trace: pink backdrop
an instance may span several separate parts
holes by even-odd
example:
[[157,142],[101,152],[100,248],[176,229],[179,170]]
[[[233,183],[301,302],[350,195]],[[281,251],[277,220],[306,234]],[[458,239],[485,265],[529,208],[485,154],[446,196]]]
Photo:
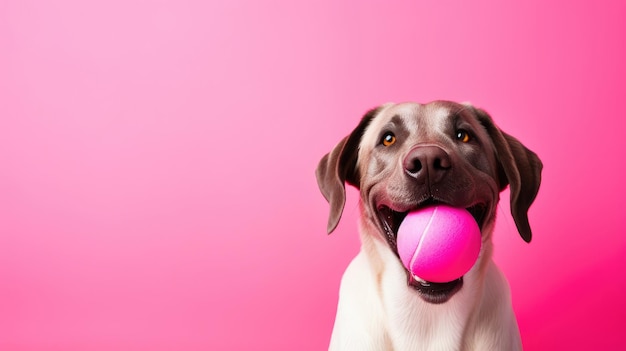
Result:
[[626,9],[625,1],[571,2],[522,1],[513,6],[496,1],[415,4],[411,2],[259,1],[49,1],[12,0],[0,2],[0,350],[325,350],[334,318],[340,275],[359,247],[356,231],[357,192],[350,190],[344,219],[332,237],[325,234],[328,207],[317,188],[313,173],[318,159],[354,126],[366,109],[387,101],[448,99],[470,101],[489,110],[501,127],[535,150],[545,162],[544,183],[530,215],[535,237],[529,246],[518,237],[506,203],[502,203],[496,236],[496,261],[508,276],[526,350],[619,349],[626,317],[625,147]]

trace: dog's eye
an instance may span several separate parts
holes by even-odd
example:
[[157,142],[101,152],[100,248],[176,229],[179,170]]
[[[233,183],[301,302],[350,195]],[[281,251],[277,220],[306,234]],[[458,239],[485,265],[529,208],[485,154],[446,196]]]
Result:
[[466,130],[460,129],[456,131],[456,139],[464,143],[468,143],[472,138],[470,134]]
[[386,132],[388,133],[385,133],[382,139],[382,144],[387,147],[390,146],[396,142],[396,138],[394,134],[390,132]]

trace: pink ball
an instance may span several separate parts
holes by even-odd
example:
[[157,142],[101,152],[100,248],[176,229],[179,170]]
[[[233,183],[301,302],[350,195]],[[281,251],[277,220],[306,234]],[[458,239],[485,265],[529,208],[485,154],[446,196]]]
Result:
[[428,282],[439,283],[449,282],[459,278],[469,271],[478,258],[481,246],[481,233],[477,223],[470,213],[464,209],[441,205],[437,205],[409,213],[399,227],[397,241],[398,252],[403,265],[415,276]]

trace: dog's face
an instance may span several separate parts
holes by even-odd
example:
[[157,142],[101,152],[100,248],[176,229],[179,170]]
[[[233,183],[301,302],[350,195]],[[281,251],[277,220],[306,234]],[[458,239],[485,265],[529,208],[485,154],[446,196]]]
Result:
[[[490,240],[500,191],[510,184],[512,213],[523,240],[530,241],[531,233],[526,212],[538,192],[542,164],[536,155],[510,136],[500,131],[486,113],[471,106],[444,101],[437,101],[423,105],[415,103],[388,104],[368,112],[354,131],[337,145],[334,150],[322,159],[317,170],[318,185],[331,206],[328,231],[332,232],[340,219],[345,201],[345,182],[360,189],[364,220],[377,240],[386,242],[391,250],[397,254],[396,239],[398,227],[408,212],[433,204],[440,203],[467,209],[474,217],[483,233],[483,242]],[[445,302],[461,287],[463,280],[437,284],[424,281],[407,273],[409,285],[414,287],[426,301],[437,303]]]

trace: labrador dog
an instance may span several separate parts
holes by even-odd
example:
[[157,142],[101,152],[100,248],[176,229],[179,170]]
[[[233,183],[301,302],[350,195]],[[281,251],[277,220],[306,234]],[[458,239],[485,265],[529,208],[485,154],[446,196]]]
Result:
[[[408,103],[383,105],[368,112],[355,129],[321,160],[316,170],[318,186],[331,207],[327,230],[330,234],[339,222],[345,202],[345,183],[360,190],[360,228],[361,250],[346,269],[341,282],[338,307],[329,350],[413,350],[521,350],[522,346],[515,316],[512,309],[508,282],[492,260],[492,235],[500,192],[509,186],[512,217],[523,240],[530,243],[531,233],[527,213],[537,194],[540,185],[542,164],[538,157],[514,138],[500,130],[486,112],[470,105],[444,101],[437,101],[426,104]],[[478,223],[482,237],[482,247],[478,259],[469,272],[459,279],[445,283],[428,282],[408,272],[399,260],[396,241],[398,227],[408,212],[434,204],[443,204],[467,209]]]

